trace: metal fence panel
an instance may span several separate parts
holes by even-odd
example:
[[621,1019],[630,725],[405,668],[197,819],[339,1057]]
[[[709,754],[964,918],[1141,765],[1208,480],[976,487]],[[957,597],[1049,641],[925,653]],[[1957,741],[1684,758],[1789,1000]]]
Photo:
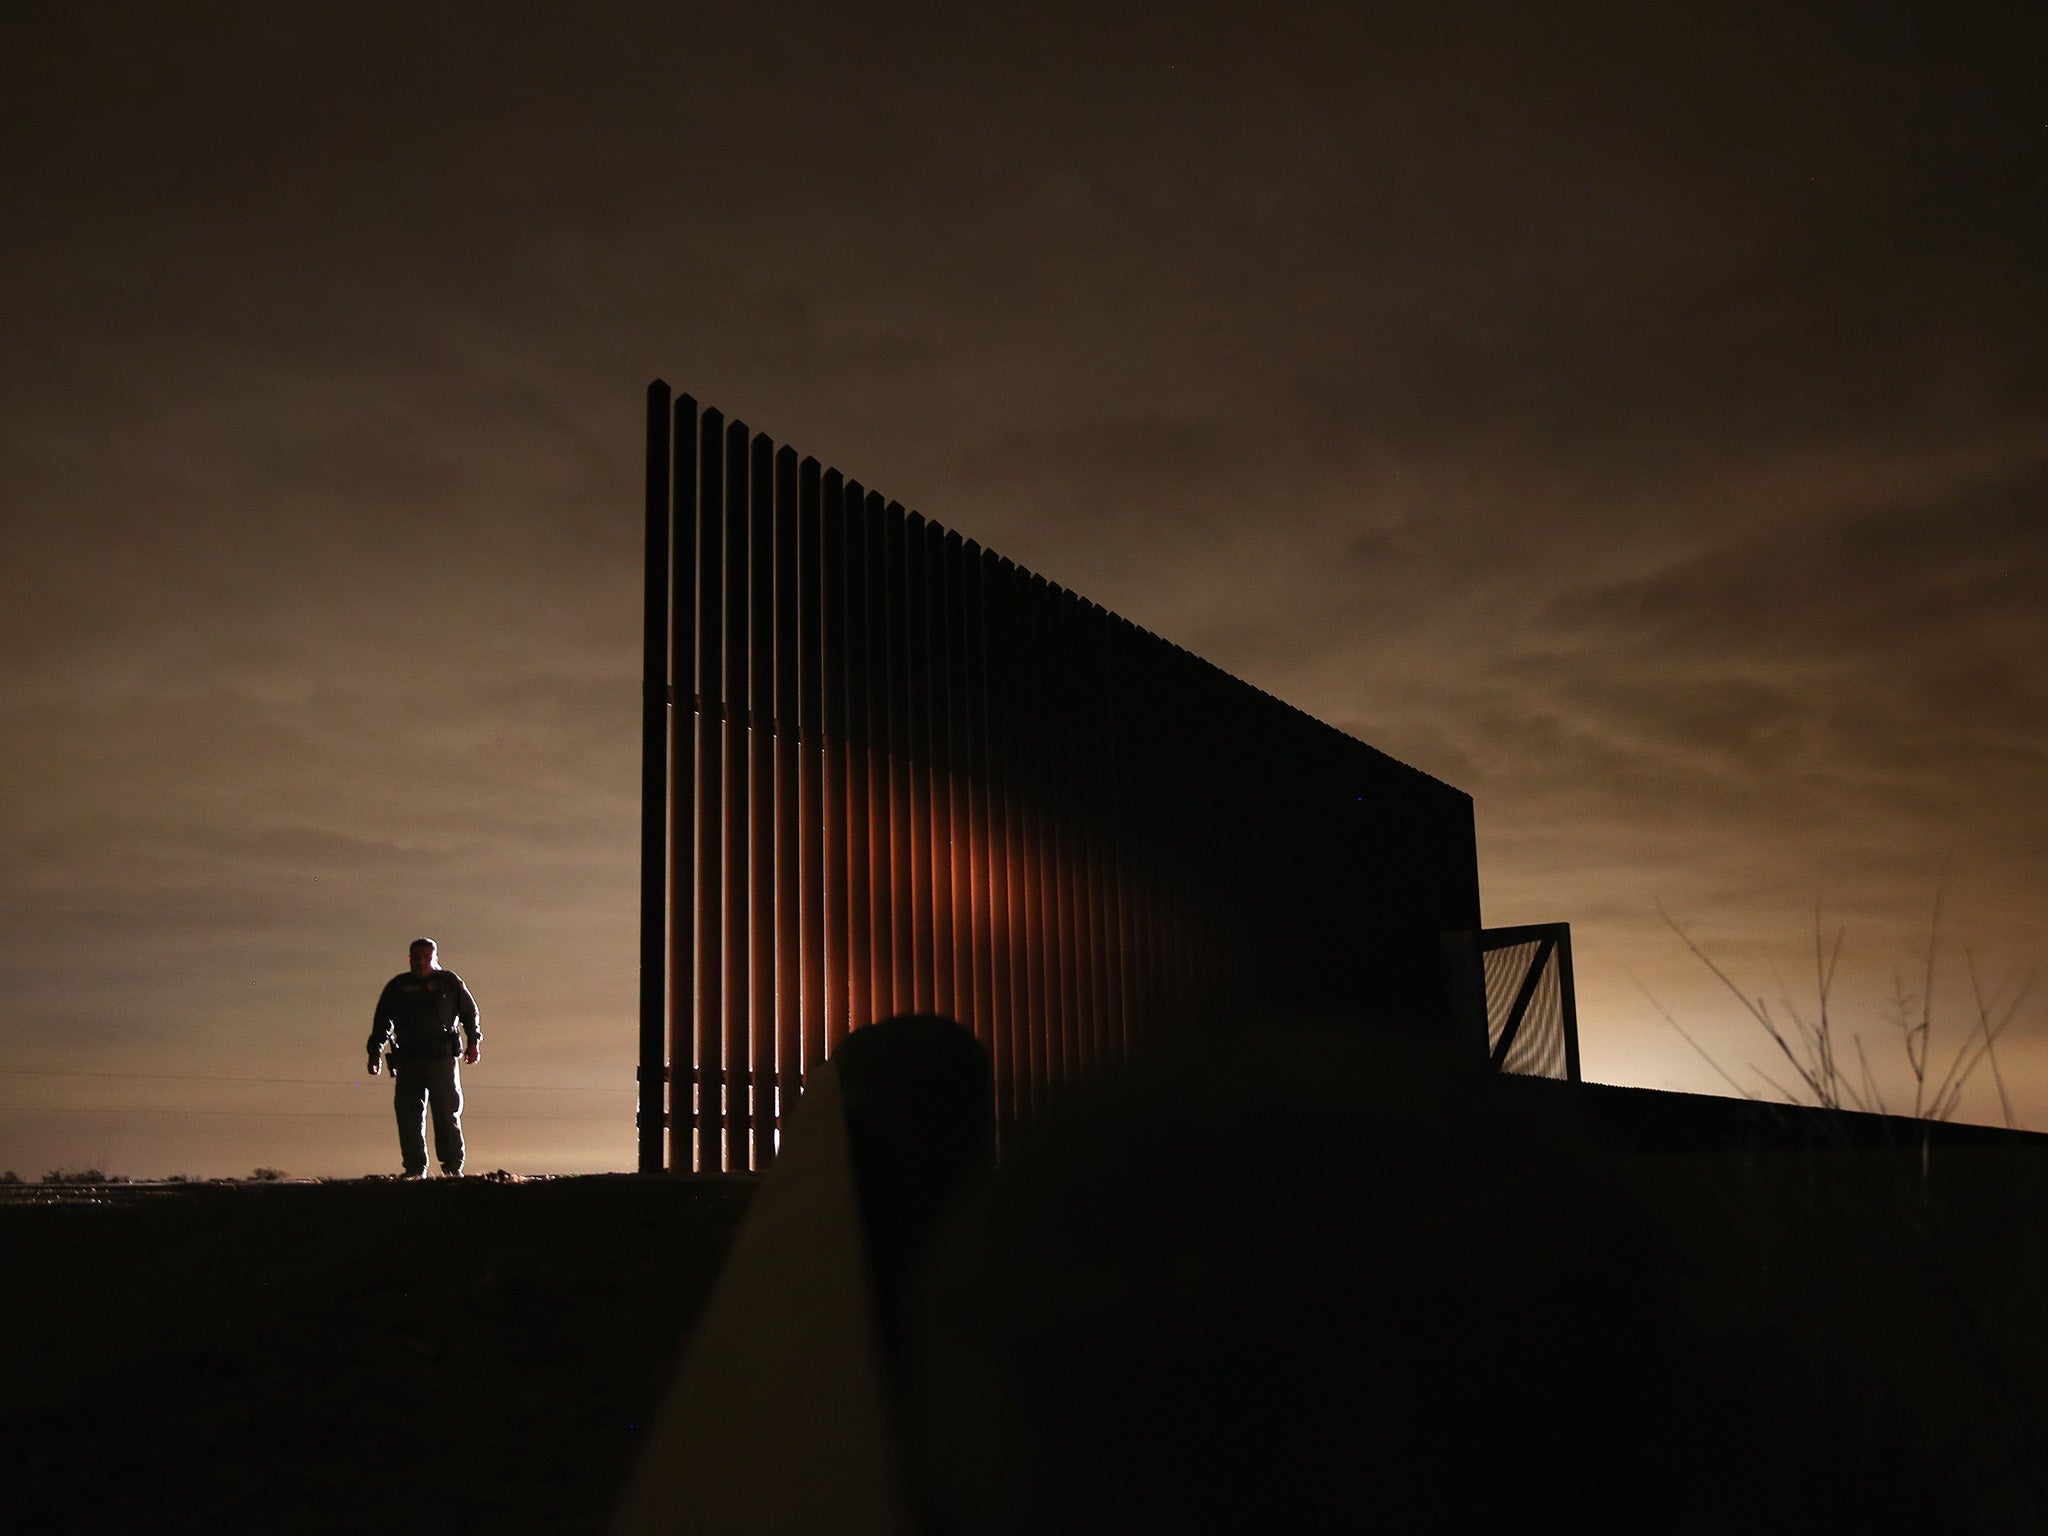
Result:
[[[1470,800],[1074,594],[695,400],[649,389],[641,1025],[643,1165],[710,1171],[766,1168],[792,1095],[853,1028],[896,1011],[937,1010],[961,1019],[990,1049],[1002,1144],[1060,1091],[1162,1036],[1208,1021],[1330,1008],[1421,1030],[1448,1029],[1432,991],[1436,935],[1478,930]],[[1484,974],[1501,1069],[1577,1074],[1567,935],[1535,962],[1507,944],[1485,951]]]

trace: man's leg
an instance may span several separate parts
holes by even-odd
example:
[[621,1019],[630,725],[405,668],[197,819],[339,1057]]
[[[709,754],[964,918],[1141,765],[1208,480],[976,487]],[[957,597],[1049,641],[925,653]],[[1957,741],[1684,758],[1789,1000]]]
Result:
[[429,1085],[426,1073],[413,1066],[401,1065],[393,1069],[394,1103],[404,1173],[408,1176],[421,1176],[426,1168],[425,1127],[426,1101]]
[[458,1059],[450,1057],[435,1063],[429,1090],[432,1106],[436,1155],[445,1174],[458,1175],[464,1170],[464,1146],[460,1118],[462,1103]]

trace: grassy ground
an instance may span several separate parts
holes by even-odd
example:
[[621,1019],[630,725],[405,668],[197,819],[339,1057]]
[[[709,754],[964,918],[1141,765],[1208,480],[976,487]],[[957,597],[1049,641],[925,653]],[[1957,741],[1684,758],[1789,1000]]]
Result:
[[[1680,1239],[1690,1270],[1686,1288],[1704,1315],[1732,1331],[1765,1333],[1778,1341],[1784,1371],[1827,1385],[1831,1402],[1868,1415],[1884,1435],[1982,1501],[1989,1529],[2048,1529],[2048,1167],[2048,1145],[1935,1148],[1924,1167],[1916,1148],[1640,1154],[1623,1160],[1630,1180]],[[1797,1443],[1754,1448],[1754,1461],[1790,1463],[1805,1453]],[[1834,1469],[1845,1478],[1870,1478],[1868,1466]]]
[[64,1193],[24,1188],[0,1211],[0,1302],[17,1325],[0,1338],[0,1438],[12,1472],[9,1506],[35,1530],[358,1532],[406,1528],[532,1533],[598,1530],[752,1190],[752,1184],[611,1176],[513,1183],[486,1180],[114,1188]]
[[[0,1303],[17,1325],[0,1339],[0,1437],[13,1472],[10,1507],[35,1530],[367,1531],[411,1527],[520,1533],[598,1531],[754,1185],[611,1176],[501,1184],[483,1180],[12,1190],[0,1208]],[[1969,1529],[2042,1530],[2042,1430],[2048,1395],[2048,1148],[1936,1148],[1923,1178],[1918,1151],[1674,1152],[1618,1156],[1621,1180],[1679,1250],[1683,1274],[1672,1296],[1711,1334],[1769,1342],[1752,1401],[1765,1406],[1796,1382],[1818,1413],[1868,1417],[1870,1437],[1830,1427],[1808,1440],[1771,1412],[1747,1425],[1743,1386],[1725,1425],[1729,1474],[1762,1487],[1823,1445],[1844,1462],[1804,1473],[1870,1484],[1903,1456],[1980,1508]],[[1219,1251],[1236,1251],[1247,1217],[1211,1200]],[[1554,1320],[1508,1315],[1490,1326],[1539,1333]]]

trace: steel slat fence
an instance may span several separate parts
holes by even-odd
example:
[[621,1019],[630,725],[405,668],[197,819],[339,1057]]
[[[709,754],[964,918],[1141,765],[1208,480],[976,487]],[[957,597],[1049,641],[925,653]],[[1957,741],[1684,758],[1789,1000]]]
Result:
[[801,1079],[858,1026],[899,1011],[936,1010],[961,1019],[990,1047],[1003,1141],[1059,1091],[1164,1034],[1229,1019],[1248,1006],[1376,1019],[1390,1027],[1447,1029],[1436,937],[1478,929],[1470,798],[1245,684],[1158,637],[725,415],[656,384],[649,394],[648,525],[649,572],[644,812],[662,824],[644,840],[642,1033],[642,1166],[709,1171],[765,1167]]

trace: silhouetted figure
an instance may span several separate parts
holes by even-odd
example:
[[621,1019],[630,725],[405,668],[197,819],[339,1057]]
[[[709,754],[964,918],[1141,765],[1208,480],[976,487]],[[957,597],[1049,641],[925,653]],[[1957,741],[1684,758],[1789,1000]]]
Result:
[[994,1154],[993,1083],[988,1055],[965,1028],[946,1017],[921,1013],[890,1018],[852,1032],[836,1052],[847,1139],[880,1332],[885,1369],[899,1382],[905,1366],[903,1329],[911,1279],[942,1216],[977,1175],[987,1171]]
[[386,1045],[391,1045],[395,1109],[405,1178],[423,1178],[426,1168],[425,1117],[431,1103],[436,1154],[445,1175],[460,1176],[465,1162],[461,1117],[462,1099],[458,1061],[474,1064],[479,1060],[481,1035],[477,1004],[459,976],[439,966],[436,941],[421,937],[410,944],[409,969],[388,981],[379,997],[367,1045],[369,1074],[378,1075]]
[[612,1527],[621,1536],[689,1531],[694,1536],[898,1536],[923,1528],[921,1492],[901,1475],[906,1312],[913,1279],[939,1221],[986,1172],[993,1146],[993,1087],[988,1055],[963,1027],[937,1015],[891,1018],[854,1031],[825,1062],[810,1070],[778,1154],[708,1302]]

